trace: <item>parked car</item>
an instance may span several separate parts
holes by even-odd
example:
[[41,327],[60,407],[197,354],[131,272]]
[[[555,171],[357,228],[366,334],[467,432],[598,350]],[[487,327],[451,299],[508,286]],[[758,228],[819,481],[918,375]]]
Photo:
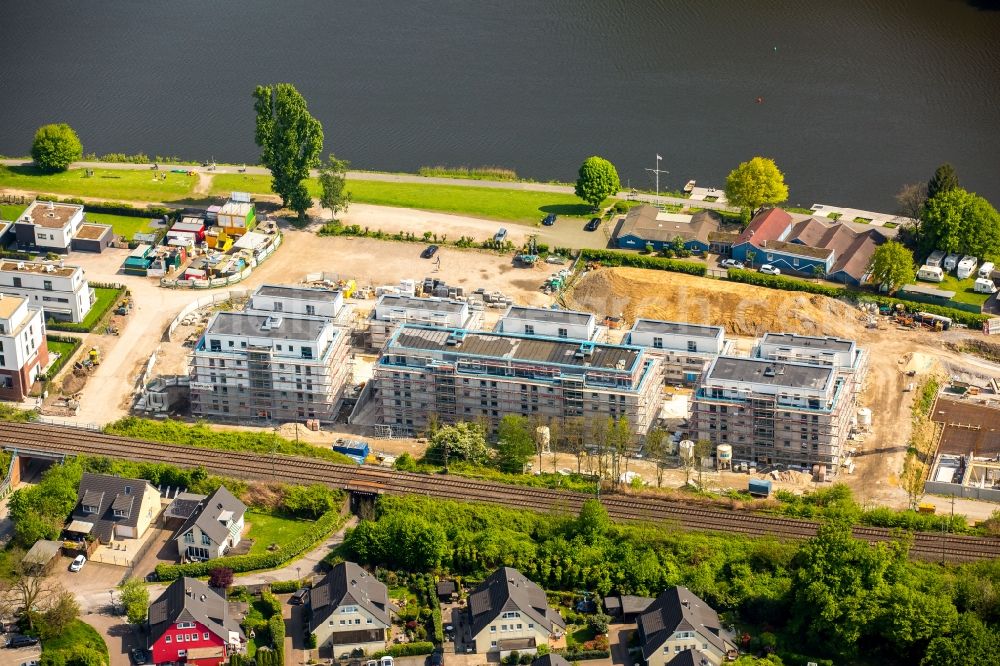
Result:
[[33,636],[19,635],[9,639],[6,647],[11,648],[20,648],[35,645],[39,643],[39,639]]
[[595,217],[590,220],[585,226],[584,229],[589,232],[596,231],[599,227],[601,223],[601,218]]
[[80,554],[75,558],[69,566],[69,570],[72,572],[79,572],[83,567],[87,561],[84,555]]
[[555,214],[549,213],[542,221],[543,226],[551,226],[555,224],[557,217]]
[[147,582],[158,582],[158,576],[155,571],[153,571],[146,575],[145,580]]
[[500,228],[496,233],[493,240],[499,243],[504,241],[507,235],[507,230],[504,228]]
[[300,605],[304,603],[305,599],[308,594],[308,588],[301,588],[294,593],[289,599],[289,603],[293,605]]
[[770,264],[764,264],[759,268],[759,272],[766,274],[773,275],[780,275],[780,269]]
[[133,648],[130,653],[133,663],[137,665],[137,666],[141,666],[147,663],[147,655],[146,650],[139,648]]
[[421,254],[421,258],[429,258],[433,257],[438,250],[440,248],[436,245],[431,245],[425,248]]
[[719,265],[724,268],[729,268],[744,269],[745,265],[741,262],[737,260],[733,259],[726,259],[721,261]]

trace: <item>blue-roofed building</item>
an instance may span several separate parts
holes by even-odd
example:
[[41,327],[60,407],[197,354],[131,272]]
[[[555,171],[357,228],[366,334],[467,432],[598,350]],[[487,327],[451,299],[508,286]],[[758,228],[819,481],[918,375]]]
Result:
[[659,359],[640,346],[603,344],[592,341],[516,333],[482,332],[409,324],[404,324],[389,338],[375,367],[375,379],[381,400],[382,422],[402,431],[419,432],[427,426],[430,413],[446,423],[484,418],[495,428],[504,415],[515,414],[544,421],[577,418],[587,425],[599,419],[626,417],[635,435],[646,433],[657,414],[661,399],[662,376]]

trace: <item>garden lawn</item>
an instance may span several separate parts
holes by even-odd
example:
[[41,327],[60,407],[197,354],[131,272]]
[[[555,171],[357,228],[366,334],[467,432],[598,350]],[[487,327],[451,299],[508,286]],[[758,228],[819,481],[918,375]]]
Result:
[[77,619],[70,624],[62,634],[46,640],[42,642],[42,656],[58,652],[64,652],[66,657],[73,656],[79,648],[84,647],[92,648],[104,656],[104,663],[110,663],[109,651],[105,641],[95,629],[81,620]]
[[313,525],[312,521],[303,520],[275,515],[252,512],[248,512],[245,519],[250,525],[247,537],[254,540],[249,554],[266,553],[270,545],[274,543],[282,545],[306,533]]
[[0,204],[0,220],[12,221],[16,221],[27,207],[26,205],[14,204]]
[[[353,202],[461,214],[476,217],[528,224],[539,223],[548,213],[589,219],[592,215],[590,208],[574,195],[484,187],[358,180],[348,180],[347,188],[351,193]],[[270,193],[270,176],[232,174],[218,174],[213,177],[212,195],[226,196],[233,191],[244,191],[260,194]],[[311,196],[318,197],[320,193],[318,182],[312,179],[307,183]]]
[[153,179],[153,172],[146,170],[126,170],[94,169],[92,177],[85,177],[85,169],[74,169],[54,174],[44,174],[31,166],[0,166],[0,186],[34,192],[123,200],[136,200],[162,202],[175,201],[189,197],[198,178],[184,174],[168,173],[165,181]]
[[135,233],[142,233],[154,231],[150,226],[151,218],[99,213],[85,212],[86,221],[101,224],[107,224],[112,226],[115,234],[131,240]]
[[50,336],[47,336],[47,346],[50,353],[55,352],[60,353],[60,358],[51,367],[49,371],[49,376],[54,377],[65,364],[73,353],[81,344],[79,340],[74,343],[54,339]]
[[86,316],[80,325],[90,331],[104,315],[114,304],[122,290],[102,287],[94,287],[96,298],[95,302]]
[[956,292],[953,300],[957,302],[981,306],[988,300],[990,294],[976,293],[974,290],[976,275],[962,280],[950,274],[945,274],[944,279],[939,285],[931,285],[938,289]]

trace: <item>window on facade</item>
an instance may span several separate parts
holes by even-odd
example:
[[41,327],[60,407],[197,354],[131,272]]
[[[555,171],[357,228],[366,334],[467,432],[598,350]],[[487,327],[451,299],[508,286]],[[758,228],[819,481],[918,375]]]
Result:
[[209,634],[208,632],[204,632],[203,635],[203,640],[209,640]]
[[490,631],[491,633],[495,633],[496,631],[496,627],[495,625],[491,625],[490,627]]
[[568,329],[564,328],[559,328],[558,331],[558,337],[563,338],[569,337],[568,336]]
[[653,345],[651,345],[655,348],[663,348],[663,341],[662,337],[654,337],[653,340]]
[[491,641],[491,647],[496,647],[497,645],[497,641]]
[[[221,340],[210,340],[210,351],[217,352],[221,351]],[[230,345],[232,345],[232,341],[230,341]]]
[[186,649],[179,649],[177,653],[178,657],[186,657],[187,652]]
[[204,534],[202,534],[202,544],[205,545],[211,545],[211,541],[208,535]]
[[533,629],[534,628],[534,624],[533,623],[529,623],[528,626],[529,629]]
[[314,305],[306,305],[306,314],[309,315],[314,315],[316,314],[315,307]]
[[14,277],[13,280],[13,286],[16,287],[22,287],[22,279],[19,277]]
[[282,312],[283,310],[283,303],[276,301],[273,304],[273,311],[278,312]]
[[44,280],[43,282],[43,286],[44,290],[48,291],[52,291],[53,287],[52,282],[51,280]]
[[528,335],[532,335],[535,333],[534,326],[532,325],[525,325],[524,328],[524,333]]
[[172,641],[172,639],[170,635],[166,635],[165,638],[165,643],[170,644]]
[[687,351],[690,352],[697,352],[697,345],[696,341],[687,341]]

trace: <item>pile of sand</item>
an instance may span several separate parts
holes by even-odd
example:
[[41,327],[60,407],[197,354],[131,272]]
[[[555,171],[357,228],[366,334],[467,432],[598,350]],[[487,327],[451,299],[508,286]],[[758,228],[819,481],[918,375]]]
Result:
[[827,297],[799,292],[791,292],[655,270],[622,267],[597,269],[583,276],[566,296],[567,307],[594,312],[600,316],[624,316],[629,325],[639,317],[724,326],[727,332],[736,335],[756,336],[768,331],[855,337],[863,331],[856,309],[845,303]]

